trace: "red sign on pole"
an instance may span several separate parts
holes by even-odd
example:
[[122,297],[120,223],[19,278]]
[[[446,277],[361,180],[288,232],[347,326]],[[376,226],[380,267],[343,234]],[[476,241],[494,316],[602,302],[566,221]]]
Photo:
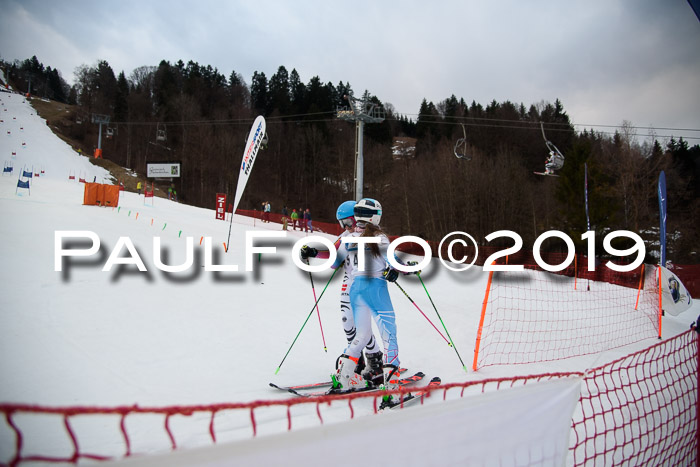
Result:
[[216,219],[225,220],[225,210],[227,198],[227,194],[217,193],[216,198]]

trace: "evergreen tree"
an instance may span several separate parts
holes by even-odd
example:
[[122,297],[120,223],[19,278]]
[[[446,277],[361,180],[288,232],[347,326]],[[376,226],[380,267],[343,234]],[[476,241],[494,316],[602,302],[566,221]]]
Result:
[[172,121],[176,121],[176,115],[171,108],[180,92],[179,79],[179,74],[177,68],[171,66],[169,62],[162,60],[154,74],[153,89],[155,100],[155,114],[159,120]]
[[128,121],[128,106],[129,86],[123,71],[118,75],[117,82],[117,91],[115,95],[114,110],[114,120],[120,122]]
[[306,87],[302,82],[296,69],[293,69],[290,74],[289,79],[289,86],[292,111],[295,114],[300,114],[305,113],[308,107],[306,100]]
[[242,76],[234,71],[232,71],[229,78],[229,91],[230,105],[234,108],[239,110],[244,108],[248,108],[251,104],[250,99],[250,93],[246,84]]
[[253,109],[258,113],[266,115],[269,108],[268,83],[267,78],[264,72],[259,72],[255,71],[253,75],[250,90]]
[[284,66],[280,66],[277,71],[270,79],[268,85],[268,89],[270,104],[270,112],[277,110],[280,114],[284,115],[288,114],[291,108],[290,89],[289,74]]

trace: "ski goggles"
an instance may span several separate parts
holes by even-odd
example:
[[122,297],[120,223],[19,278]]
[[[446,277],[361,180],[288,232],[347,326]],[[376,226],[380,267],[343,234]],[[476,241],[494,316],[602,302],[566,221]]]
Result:
[[352,228],[356,225],[354,217],[349,217],[342,219],[338,220],[339,223],[342,228]]
[[368,219],[376,215],[381,215],[381,210],[375,208],[371,208],[362,206],[355,206],[354,210],[354,214],[355,218],[366,218]]

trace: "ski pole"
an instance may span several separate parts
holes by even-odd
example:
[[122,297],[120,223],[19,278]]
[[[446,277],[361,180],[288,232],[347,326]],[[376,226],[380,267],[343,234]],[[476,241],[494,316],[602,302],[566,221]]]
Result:
[[432,322],[418,306],[415,302],[400,285],[398,282],[394,282],[397,286],[409,300],[418,310],[432,326],[438,333],[447,343],[449,346],[453,346],[452,345]]
[[[314,283],[312,276],[311,271],[308,272],[311,284],[313,295],[316,302],[316,309],[319,321],[320,328],[323,342],[324,350],[327,354],[327,347],[326,343],[320,315],[319,307],[318,307]],[[306,264],[309,265],[309,261],[306,257]]]
[[466,373],[467,369],[459,353],[456,348],[447,328],[436,307],[419,273],[415,275],[417,275],[435,311],[450,341],[451,345],[455,351],[462,365]]
[[229,249],[230,243],[230,238],[232,225],[233,215],[234,217],[234,213],[232,210],[230,221],[228,235],[226,244],[225,253],[227,253]]
[[282,365],[286,359],[297,340],[311,316],[318,303],[322,297],[331,281],[336,273],[337,269],[335,269],[332,274],[326,285],[313,306],[310,311],[300,330],[299,331],[293,341],[285,355],[275,372],[276,375],[280,370]]

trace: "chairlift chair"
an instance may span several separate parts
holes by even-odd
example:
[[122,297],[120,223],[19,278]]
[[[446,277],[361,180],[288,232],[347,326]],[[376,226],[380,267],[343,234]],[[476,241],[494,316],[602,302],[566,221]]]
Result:
[[106,136],[109,140],[110,139],[113,137],[114,133],[114,129],[110,127],[109,126],[106,130]]
[[545,164],[545,167],[548,172],[553,174],[555,170],[559,170],[563,167],[565,159],[564,155],[561,152],[552,142],[548,140],[545,134],[543,122],[541,122],[541,129],[545,143],[549,151],[549,156]]
[[462,123],[463,138],[458,139],[454,146],[453,151],[455,156],[459,159],[464,159],[468,161],[472,158],[466,154],[467,147],[466,130],[464,125]]
[[158,124],[157,128],[157,132],[156,139],[158,141],[164,142],[167,140],[166,133],[165,125]]

